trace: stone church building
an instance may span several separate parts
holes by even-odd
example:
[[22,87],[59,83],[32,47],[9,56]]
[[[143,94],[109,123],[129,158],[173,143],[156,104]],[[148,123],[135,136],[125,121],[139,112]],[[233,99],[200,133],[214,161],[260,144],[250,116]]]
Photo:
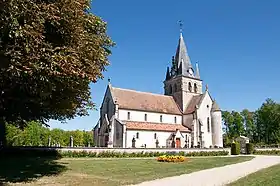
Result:
[[139,148],[143,147],[150,148],[200,148],[223,147],[222,130],[222,122],[221,111],[216,101],[211,97],[207,85],[205,91],[202,90],[202,81],[200,77],[198,63],[194,69],[191,63],[183,37],[181,32],[175,57],[172,58],[172,64],[171,69],[167,68],[166,77],[164,83],[164,95],[157,94],[113,87],[109,81],[100,110],[100,118],[94,129],[94,137],[96,146],[101,147],[115,147],[130,148],[134,147]]

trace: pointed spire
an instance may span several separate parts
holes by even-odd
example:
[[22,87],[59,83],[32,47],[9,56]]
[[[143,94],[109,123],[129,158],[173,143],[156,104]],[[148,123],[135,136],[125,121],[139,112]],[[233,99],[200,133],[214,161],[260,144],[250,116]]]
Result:
[[165,80],[169,80],[170,78],[170,72],[169,67],[167,67],[166,78]]
[[205,89],[207,92],[208,90],[208,84],[206,84]]
[[179,42],[178,44],[175,59],[175,64],[177,65],[178,71],[178,75],[189,76],[193,76],[193,71],[189,56],[188,57],[187,48],[186,46],[183,38],[183,34],[181,32],[180,34]]
[[199,79],[200,79],[200,75],[199,70],[198,62],[196,62],[196,70],[195,77]]

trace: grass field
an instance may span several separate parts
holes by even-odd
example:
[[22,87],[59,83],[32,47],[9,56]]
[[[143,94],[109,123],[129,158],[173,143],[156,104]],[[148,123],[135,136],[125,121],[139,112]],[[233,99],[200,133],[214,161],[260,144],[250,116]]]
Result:
[[190,158],[186,161],[181,163],[168,163],[158,162],[154,159],[140,159],[136,160],[130,159],[112,159],[108,160],[96,159],[71,159],[49,160],[38,158],[34,158],[23,161],[21,158],[6,160],[0,162],[0,181],[10,183],[7,185],[30,185],[39,186],[37,185],[54,186],[66,185],[73,186],[79,185],[88,186],[115,186],[142,182],[148,180],[178,175],[215,167],[242,162],[252,159],[254,157],[207,157],[203,158]]
[[280,164],[273,166],[262,170],[249,175],[236,181],[236,182],[230,184],[227,186],[279,186],[280,184]]

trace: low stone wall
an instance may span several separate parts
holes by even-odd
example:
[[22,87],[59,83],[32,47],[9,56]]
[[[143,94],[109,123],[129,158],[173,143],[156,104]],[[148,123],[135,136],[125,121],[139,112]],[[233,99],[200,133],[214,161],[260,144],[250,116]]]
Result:
[[64,151],[81,151],[94,152],[98,153],[106,151],[115,152],[124,152],[128,153],[153,152],[180,152],[182,151],[186,153],[196,152],[200,152],[202,151],[206,152],[221,151],[228,151],[230,155],[230,148],[213,148],[207,149],[189,148],[184,148],[180,149],[172,148],[57,148],[57,150]]

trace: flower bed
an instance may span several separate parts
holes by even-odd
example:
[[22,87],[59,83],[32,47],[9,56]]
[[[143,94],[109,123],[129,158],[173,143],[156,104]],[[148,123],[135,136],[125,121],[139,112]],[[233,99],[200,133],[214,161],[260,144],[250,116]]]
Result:
[[182,156],[174,156],[162,155],[164,156],[159,156],[157,159],[157,161],[162,162],[184,162],[186,159],[186,157]]

